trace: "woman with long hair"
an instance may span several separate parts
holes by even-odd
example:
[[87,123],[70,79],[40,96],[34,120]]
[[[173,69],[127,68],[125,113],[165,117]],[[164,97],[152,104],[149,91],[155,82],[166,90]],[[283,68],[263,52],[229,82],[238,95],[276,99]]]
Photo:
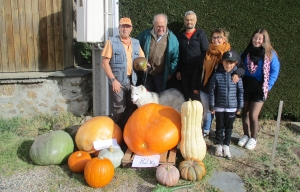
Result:
[[276,52],[272,46],[270,40],[267,30],[263,29],[256,29],[251,36],[250,42],[241,56],[245,66],[245,73],[243,78],[244,94],[244,104],[242,116],[244,136],[239,139],[238,145],[243,147],[244,145],[246,149],[252,150],[256,147],[257,141],[257,136],[259,129],[259,125],[258,118],[263,105],[268,95],[269,90],[270,91],[278,77],[280,68],[280,63]]
[[[210,80],[213,75],[217,70],[219,66],[222,66],[222,57],[223,53],[232,49],[230,44],[228,41],[229,32],[228,32],[221,28],[217,28],[211,32],[211,41],[208,49],[205,54],[204,53],[205,57],[202,64],[202,61],[197,69],[196,67],[193,83],[194,93],[199,94],[200,89],[200,97],[203,107],[203,136],[205,137],[209,136],[212,121],[214,116],[211,113],[209,109],[209,88]],[[241,60],[237,63],[237,70],[233,71],[232,80],[234,82],[238,82],[245,72],[243,64]]]

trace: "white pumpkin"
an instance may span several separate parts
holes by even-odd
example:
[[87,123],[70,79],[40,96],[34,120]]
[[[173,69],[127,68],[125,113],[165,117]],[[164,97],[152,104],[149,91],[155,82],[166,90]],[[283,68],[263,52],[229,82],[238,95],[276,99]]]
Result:
[[112,163],[114,166],[114,168],[119,167],[121,164],[122,159],[124,156],[124,154],[122,150],[118,148],[112,148],[112,146],[109,147],[111,148],[105,149],[100,150],[99,155],[98,153],[98,157],[105,157],[109,159]]
[[184,102],[181,107],[181,121],[182,125],[181,129],[181,133],[180,150],[182,155],[184,159],[193,158],[197,159],[202,161],[204,158],[206,154],[207,149],[205,141],[203,137],[202,129],[201,127],[203,112],[203,108],[202,104],[198,101],[196,100],[192,100],[194,101],[189,100],[189,101]]

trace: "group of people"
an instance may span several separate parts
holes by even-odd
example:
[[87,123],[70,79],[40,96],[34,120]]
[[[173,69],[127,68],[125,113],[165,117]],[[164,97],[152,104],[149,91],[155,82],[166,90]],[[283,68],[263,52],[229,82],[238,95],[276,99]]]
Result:
[[[128,118],[136,108],[131,101],[131,94],[130,85],[137,85],[143,82],[148,91],[160,93],[166,89],[168,81],[174,76],[182,82],[184,99],[200,100],[203,106],[203,137],[209,136],[212,120],[216,115],[216,148],[215,155],[231,158],[229,147],[234,122],[236,115],[242,113],[243,128],[244,134],[239,140],[238,145],[252,151],[256,146],[259,127],[258,116],[265,101],[279,74],[280,65],[277,54],[271,44],[268,32],[264,29],[258,29],[254,31],[246,48],[240,55],[233,49],[228,41],[229,33],[223,29],[219,28],[212,31],[210,42],[202,29],[196,28],[197,16],[193,11],[186,11],[184,18],[185,30],[180,31],[176,36],[167,26],[169,20],[165,14],[156,14],[153,19],[153,27],[141,32],[136,39],[129,36],[133,28],[130,18],[121,18],[119,25],[119,35],[108,39],[102,53],[102,65],[108,78],[113,95],[113,119],[122,129],[126,123]],[[147,58],[149,68],[144,71],[136,71],[133,66],[133,60],[139,57]]]

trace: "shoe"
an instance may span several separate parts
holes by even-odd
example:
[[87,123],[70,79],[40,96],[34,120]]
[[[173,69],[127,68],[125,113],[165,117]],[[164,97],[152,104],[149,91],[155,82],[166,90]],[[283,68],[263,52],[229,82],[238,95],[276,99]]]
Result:
[[238,145],[242,147],[244,147],[248,141],[249,139],[250,138],[246,135],[243,136],[243,137],[239,139]]
[[223,145],[224,157],[228,159],[231,159],[231,154],[229,150],[230,149],[228,145]]
[[245,147],[245,148],[249,150],[253,150],[256,146],[257,142],[254,138],[250,138]]
[[209,131],[208,133],[204,132],[203,134],[203,138],[209,138]]
[[223,156],[222,145],[216,145],[215,151],[215,155],[219,157],[222,157]]

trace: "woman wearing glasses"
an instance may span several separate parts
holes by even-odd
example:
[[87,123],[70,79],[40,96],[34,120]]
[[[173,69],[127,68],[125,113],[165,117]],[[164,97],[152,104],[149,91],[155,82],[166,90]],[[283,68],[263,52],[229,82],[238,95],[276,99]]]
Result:
[[[209,110],[209,88],[210,80],[213,75],[216,71],[218,67],[218,64],[222,65],[221,60],[223,53],[231,50],[231,46],[228,41],[229,32],[226,31],[220,28],[219,28],[212,31],[211,36],[211,40],[209,48],[206,52],[204,60],[200,64],[198,68],[196,69],[193,82],[194,93],[199,94],[200,89],[200,96],[203,107],[203,136],[208,137],[210,132],[211,124],[214,116]],[[233,82],[238,82],[245,72],[243,63],[242,63],[241,58],[237,65],[237,70],[233,72],[232,79]]]
[[280,68],[280,63],[276,52],[272,46],[270,40],[268,32],[264,29],[256,29],[251,36],[250,42],[241,56],[245,66],[245,74],[243,78],[244,94],[244,102],[243,113],[242,117],[243,125],[244,136],[239,140],[238,145],[243,147],[244,145],[246,149],[252,150],[256,147],[257,141],[256,140],[259,128],[258,117],[265,100],[266,100],[269,91],[270,91],[278,77]]

